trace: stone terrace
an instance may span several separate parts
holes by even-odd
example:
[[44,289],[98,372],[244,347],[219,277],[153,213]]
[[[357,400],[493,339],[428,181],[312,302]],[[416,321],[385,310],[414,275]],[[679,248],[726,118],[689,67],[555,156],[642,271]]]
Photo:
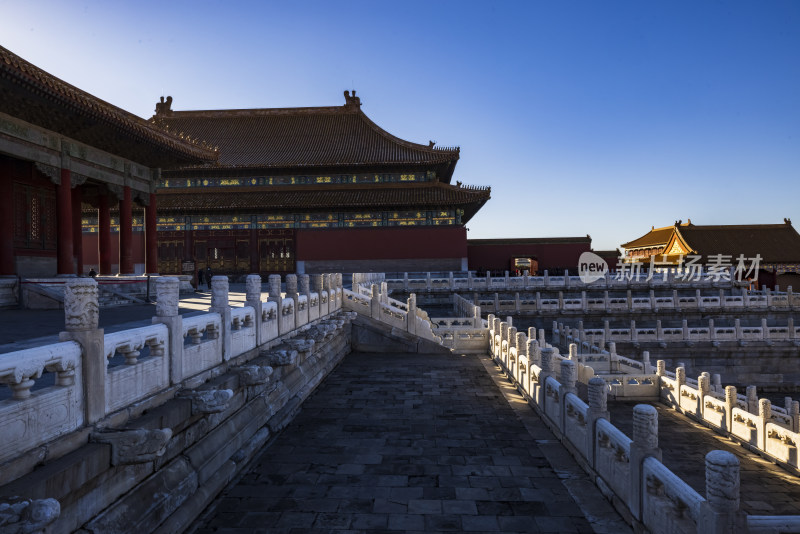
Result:
[[197,534],[251,532],[392,531],[619,532],[631,531],[527,404],[500,374],[488,356],[351,353],[304,404],[301,412],[234,485],[228,488],[195,527]]

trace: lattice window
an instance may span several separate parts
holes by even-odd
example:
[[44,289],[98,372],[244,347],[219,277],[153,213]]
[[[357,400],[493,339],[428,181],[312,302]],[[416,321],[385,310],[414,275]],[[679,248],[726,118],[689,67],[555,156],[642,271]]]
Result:
[[57,244],[56,227],[56,202],[54,190],[14,182],[13,191],[15,209],[14,224],[15,247],[44,250],[55,250]]

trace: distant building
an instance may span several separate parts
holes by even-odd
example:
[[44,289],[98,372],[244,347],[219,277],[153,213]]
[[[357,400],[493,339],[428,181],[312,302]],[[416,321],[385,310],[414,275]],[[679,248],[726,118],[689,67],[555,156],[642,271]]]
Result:
[[465,223],[490,199],[490,189],[451,183],[460,150],[406,142],[384,131],[362,112],[360,98],[345,90],[345,105],[330,107],[189,111],[171,111],[171,99],[159,104],[151,122],[170,131],[197,138],[219,147],[218,163],[193,165],[162,173],[157,189],[158,213],[159,270],[162,274],[180,272],[182,260],[194,260],[196,267],[210,266],[215,273],[237,274],[256,273],[453,270],[466,269],[467,247]]
[[621,245],[625,252],[625,262],[641,262],[649,265],[652,256],[656,265],[674,265],[692,255],[700,257],[699,263],[704,265],[721,259],[736,267],[740,256],[744,257],[748,268],[753,262],[753,258],[760,257],[759,269],[777,276],[787,273],[800,273],[800,235],[793,227],[789,219],[784,219],[784,224],[743,225],[693,225],[690,219],[686,224],[679,220],[671,227],[655,228],[639,238]]
[[525,271],[526,260],[531,260],[537,269],[531,269],[531,274],[542,274],[545,269],[551,274],[561,274],[565,269],[577,275],[579,257],[584,252],[591,250],[591,236],[581,237],[527,238],[469,239],[467,243],[470,270],[479,271]]

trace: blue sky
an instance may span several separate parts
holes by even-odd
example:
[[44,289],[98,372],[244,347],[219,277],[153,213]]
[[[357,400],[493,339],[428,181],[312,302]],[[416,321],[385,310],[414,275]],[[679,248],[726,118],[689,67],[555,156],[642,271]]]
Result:
[[425,2],[181,2],[81,2],[0,0],[0,44],[62,79],[135,114],[149,118],[160,95],[173,95],[173,109],[202,109],[342,105],[342,90],[356,88],[366,114],[392,134],[415,142],[462,146],[455,178],[469,184],[492,186],[492,200],[469,222],[469,238],[569,236],[591,235],[595,249],[613,248],[656,227],[691,218],[695,224],[779,223],[785,216],[800,224],[800,1],[675,1]]

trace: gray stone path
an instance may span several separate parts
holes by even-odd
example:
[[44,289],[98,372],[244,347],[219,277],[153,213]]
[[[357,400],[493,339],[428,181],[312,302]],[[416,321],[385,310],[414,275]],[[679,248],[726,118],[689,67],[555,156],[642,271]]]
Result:
[[264,451],[236,483],[226,489],[193,529],[199,534],[261,532],[421,532],[444,531],[505,532],[621,532],[627,528],[534,413],[506,383],[501,392],[503,381],[487,356],[350,353],[303,406],[297,417]]
[[[660,404],[652,404],[658,409],[659,443],[662,450],[662,462],[701,495],[705,496],[705,455],[712,450],[725,450],[736,455],[740,463],[740,507],[748,513],[755,515],[800,515],[800,478],[734,442],[691,420],[668,407]],[[635,402],[608,402],[612,423],[629,436],[632,431],[632,413]]]

